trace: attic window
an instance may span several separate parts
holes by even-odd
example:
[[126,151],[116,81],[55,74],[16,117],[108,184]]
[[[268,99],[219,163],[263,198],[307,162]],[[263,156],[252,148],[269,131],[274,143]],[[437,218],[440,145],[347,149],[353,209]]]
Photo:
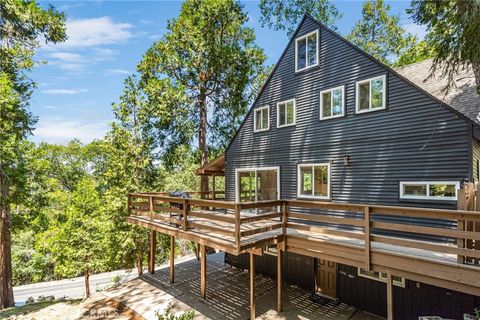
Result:
[[318,65],[318,30],[296,39],[296,54],[295,58],[296,62],[296,71],[307,69]]
[[296,106],[295,99],[291,99],[291,100],[280,102],[277,105],[277,127],[283,127],[295,125],[296,117]]
[[266,131],[269,130],[269,106],[265,106],[254,110],[254,132]]
[[360,81],[356,83],[356,113],[361,113],[382,110],[386,108],[386,78],[384,74],[382,76]]

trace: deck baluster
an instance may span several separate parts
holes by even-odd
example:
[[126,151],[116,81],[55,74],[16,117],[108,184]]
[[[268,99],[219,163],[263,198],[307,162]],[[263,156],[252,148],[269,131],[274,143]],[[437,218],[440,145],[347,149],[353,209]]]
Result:
[[188,200],[186,199],[184,199],[183,204],[183,227],[186,232],[188,229]]
[[366,206],[364,210],[364,216],[365,224],[364,228],[365,238],[365,269],[369,271],[371,266],[371,257],[370,253],[371,249],[370,238],[370,207]]
[[236,204],[235,207],[235,245],[238,251],[240,251],[240,225],[241,227],[240,214],[241,209],[240,205]]

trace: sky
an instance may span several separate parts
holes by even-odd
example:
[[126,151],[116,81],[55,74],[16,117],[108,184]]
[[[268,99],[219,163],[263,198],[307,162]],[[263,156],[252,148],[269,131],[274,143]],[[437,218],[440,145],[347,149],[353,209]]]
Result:
[[[122,92],[124,79],[129,75],[135,73],[136,67],[146,50],[166,32],[167,21],[176,17],[180,13],[181,1],[121,1],[40,1],[43,8],[52,5],[67,15],[67,30],[68,40],[62,44],[43,46],[35,57],[40,61],[46,61],[35,68],[31,76],[38,86],[31,100],[30,110],[38,119],[33,135],[30,139],[35,142],[46,142],[64,144],[74,138],[78,138],[84,143],[88,143],[95,139],[101,139],[109,129],[109,125],[113,120],[111,104],[117,101]],[[257,1],[242,1],[249,18],[248,26],[254,28],[259,46],[265,50],[268,65],[276,63],[288,41],[285,31],[273,31],[267,27],[262,28],[259,21],[260,15]],[[361,16],[362,1],[332,1],[344,16],[337,23],[338,33],[345,35],[350,31],[355,23]],[[423,38],[425,31],[411,21],[405,11],[409,6],[410,1],[387,1],[391,7],[391,14],[399,15],[401,23],[406,30]]]

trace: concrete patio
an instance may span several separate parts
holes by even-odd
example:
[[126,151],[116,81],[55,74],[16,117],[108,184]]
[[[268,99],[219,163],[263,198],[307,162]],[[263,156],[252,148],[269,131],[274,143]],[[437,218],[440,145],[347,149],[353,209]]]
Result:
[[[108,296],[124,304],[146,319],[157,319],[155,313],[159,310],[161,314],[169,305],[173,313],[180,313],[188,310],[195,309],[197,315],[196,319],[249,319],[249,273],[230,266],[224,263],[224,256],[221,252],[207,257],[207,300],[202,300],[199,295],[200,289],[200,263],[194,259],[175,264],[175,284],[169,284],[169,267],[160,269],[153,275],[148,274],[129,281],[118,287],[104,292]],[[257,319],[300,319],[337,320],[350,319],[361,320],[380,319],[372,315],[364,313],[348,305],[321,297],[294,286],[285,285],[283,298],[284,308],[282,314],[276,313],[276,281],[267,277],[256,275],[256,309]]]

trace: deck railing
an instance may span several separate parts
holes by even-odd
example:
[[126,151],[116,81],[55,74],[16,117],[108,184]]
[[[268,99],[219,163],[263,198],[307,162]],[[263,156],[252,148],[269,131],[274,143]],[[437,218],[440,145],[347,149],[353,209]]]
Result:
[[[187,199],[171,197],[162,193],[138,193],[129,195],[129,209],[131,215],[144,216],[153,222],[158,221],[189,231],[218,234],[233,242],[238,251],[256,246],[257,242],[271,234],[273,229],[277,231],[274,236],[281,240],[286,237],[286,248],[299,253],[318,250],[322,251],[327,261],[329,255],[338,255],[338,246],[328,246],[327,240],[323,240],[318,236],[333,236],[345,244],[342,254],[344,261],[353,265],[361,265],[368,270],[372,262],[372,251],[387,250],[394,247],[403,254],[425,255],[426,258],[442,257],[472,265],[480,265],[480,232],[456,229],[459,224],[480,223],[480,213],[469,211],[340,203],[297,200],[278,200],[242,203],[202,199]],[[359,245],[364,247],[362,251],[358,251]],[[458,246],[467,242],[469,246]]]

